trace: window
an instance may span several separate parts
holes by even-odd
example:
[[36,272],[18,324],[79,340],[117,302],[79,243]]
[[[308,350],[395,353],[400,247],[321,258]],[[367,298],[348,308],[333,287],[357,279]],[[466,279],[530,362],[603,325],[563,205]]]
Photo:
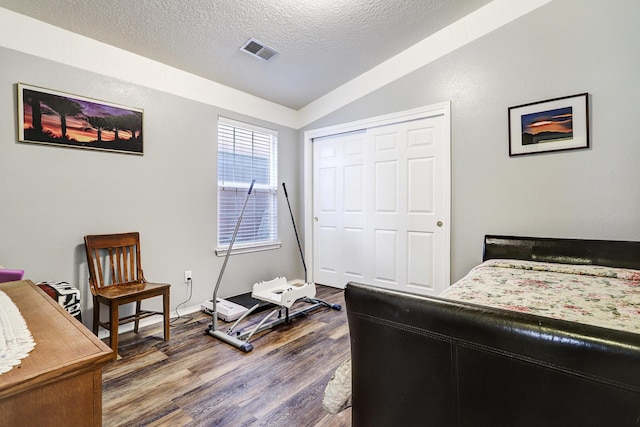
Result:
[[250,249],[278,247],[277,237],[277,132],[247,124],[220,117],[218,123],[218,255],[228,249],[252,179],[256,180],[241,222],[233,248],[234,252]]

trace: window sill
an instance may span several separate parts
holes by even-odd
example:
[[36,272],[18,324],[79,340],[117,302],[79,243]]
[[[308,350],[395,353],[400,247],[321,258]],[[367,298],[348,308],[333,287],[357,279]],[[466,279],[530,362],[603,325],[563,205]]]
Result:
[[[281,242],[273,242],[271,243],[255,245],[239,246],[234,246],[231,252],[231,255],[250,253],[278,249],[282,246]],[[228,251],[227,248],[219,248],[215,250],[215,255],[219,257],[225,257]]]

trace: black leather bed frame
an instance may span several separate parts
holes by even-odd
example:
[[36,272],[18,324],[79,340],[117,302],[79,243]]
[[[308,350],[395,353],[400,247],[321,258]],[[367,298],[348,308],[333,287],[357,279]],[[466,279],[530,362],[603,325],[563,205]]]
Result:
[[[640,426],[640,335],[570,322],[436,298],[390,291],[349,282],[345,292],[352,351],[352,419],[354,427],[368,426]],[[640,269],[640,242],[631,242],[486,236],[484,258],[510,258],[552,262],[593,264]]]
[[484,242],[483,260],[494,259],[513,259],[570,264],[593,265],[635,269],[640,270],[640,242],[624,241],[590,240],[524,237],[486,235]]

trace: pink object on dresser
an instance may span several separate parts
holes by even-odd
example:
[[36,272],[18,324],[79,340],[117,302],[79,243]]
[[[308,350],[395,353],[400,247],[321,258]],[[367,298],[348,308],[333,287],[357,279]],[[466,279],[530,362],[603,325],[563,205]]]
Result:
[[24,274],[24,270],[22,270],[4,269],[0,268],[0,283],[5,282],[17,281],[22,280]]

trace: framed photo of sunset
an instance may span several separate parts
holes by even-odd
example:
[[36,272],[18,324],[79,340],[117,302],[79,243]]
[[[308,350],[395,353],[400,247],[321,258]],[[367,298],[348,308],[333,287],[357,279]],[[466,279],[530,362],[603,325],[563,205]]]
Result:
[[589,117],[588,94],[584,93],[511,107],[508,109],[509,129],[509,155],[513,156],[589,148]]
[[76,148],[109,151],[130,154],[143,155],[143,110],[49,89],[18,83],[18,141],[22,142]]

